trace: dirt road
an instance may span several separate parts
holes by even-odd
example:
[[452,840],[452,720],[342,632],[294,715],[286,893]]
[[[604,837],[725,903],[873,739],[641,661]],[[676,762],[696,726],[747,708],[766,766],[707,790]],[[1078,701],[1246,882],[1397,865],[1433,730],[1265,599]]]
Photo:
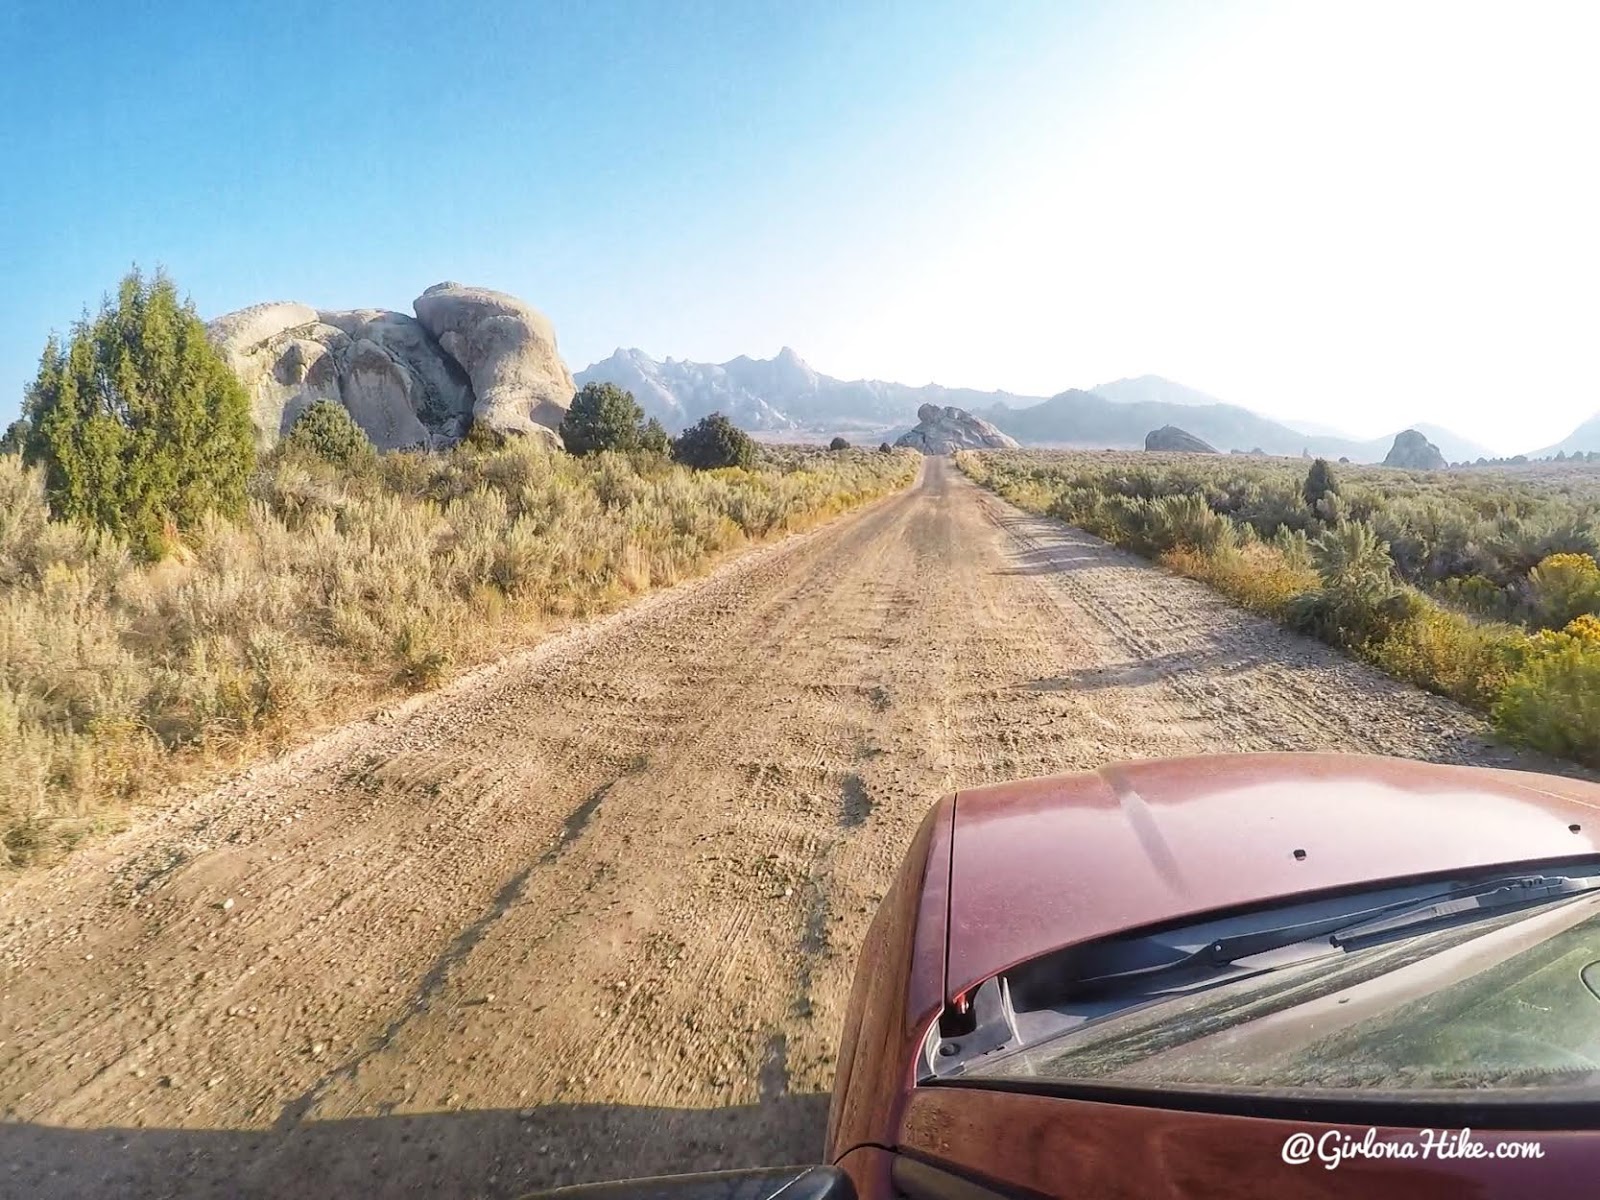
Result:
[[539,1186],[639,1173],[807,1159],[819,1150],[833,1050],[858,942],[916,824],[935,796],[956,786],[1153,755],[1222,750],[1362,750],[1456,762],[1513,763],[1464,712],[1242,613],[1208,591],[981,492],[942,460],[930,460],[920,485],[815,532],[749,554],[707,577],[575,631],[372,721],[354,724],[0,895],[0,1195],[511,1195]]

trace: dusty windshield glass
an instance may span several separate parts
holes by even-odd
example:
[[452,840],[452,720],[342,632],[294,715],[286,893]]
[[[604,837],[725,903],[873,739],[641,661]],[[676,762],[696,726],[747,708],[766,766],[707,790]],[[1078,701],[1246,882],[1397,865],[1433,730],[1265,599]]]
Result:
[[1038,1078],[1145,1087],[1187,1087],[1206,1091],[1339,1092],[1355,1089],[1405,1096],[1528,1095],[1595,1084],[1600,1077],[1600,904],[1588,896],[1572,903],[1496,916],[1469,926],[1441,929],[1347,954],[1331,954],[1220,986],[1139,1006],[1012,1054],[974,1065],[966,1074],[982,1078]]

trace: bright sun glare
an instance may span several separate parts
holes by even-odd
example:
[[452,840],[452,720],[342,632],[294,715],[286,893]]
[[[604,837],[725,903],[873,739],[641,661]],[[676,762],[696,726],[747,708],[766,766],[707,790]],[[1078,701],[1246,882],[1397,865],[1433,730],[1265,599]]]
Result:
[[[1156,372],[1279,417],[1321,415],[1370,437],[1415,420],[1433,420],[1509,453],[1554,441],[1600,406],[1594,383],[1594,331],[1600,324],[1600,161],[1589,149],[1600,104],[1600,73],[1593,68],[1600,9],[1593,6],[1369,5],[1241,7],[1162,35],[1143,29],[1134,71],[1118,74],[1098,111],[1088,112],[1058,78],[1032,81],[1037,121],[996,133],[978,169],[992,181],[983,210],[950,223],[948,244],[908,275],[837,365],[914,381],[985,384],[1040,394],[1126,375]],[[961,338],[928,338],[956,317]]]

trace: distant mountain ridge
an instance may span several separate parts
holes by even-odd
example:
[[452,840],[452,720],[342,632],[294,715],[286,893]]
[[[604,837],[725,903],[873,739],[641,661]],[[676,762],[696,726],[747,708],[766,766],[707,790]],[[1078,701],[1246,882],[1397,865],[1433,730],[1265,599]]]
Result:
[[[1368,440],[1298,430],[1185,385],[1151,375],[1115,380],[1090,390],[1070,389],[1049,398],[1004,392],[869,380],[844,381],[816,372],[790,347],[769,360],[740,357],[718,364],[654,358],[637,349],[621,349],[575,375],[576,383],[609,382],[631,391],[645,412],[677,431],[715,410],[752,432],[816,439],[835,435],[894,439],[917,422],[917,410],[925,405],[959,408],[987,421],[1024,444],[1090,448],[1141,449],[1149,432],[1174,424],[1222,450],[1260,450],[1268,454],[1297,456],[1301,453],[1379,463],[1390,450],[1395,434]],[[1470,461],[1491,452],[1437,426],[1414,425],[1452,461]]]
[[[1260,450],[1276,455],[1310,454],[1330,458],[1347,457],[1357,462],[1380,463],[1391,449],[1397,432],[1373,439],[1357,439],[1339,434],[1323,424],[1276,421],[1183,384],[1150,375],[1099,384],[1085,392],[1074,388],[1042,403],[1056,408],[1055,413],[1039,412],[1030,418],[1014,413],[1020,424],[1016,429],[990,412],[983,415],[1020,440],[1089,447],[1098,446],[1109,436],[1119,439],[1108,448],[1138,448],[1149,431],[1171,423],[1221,449]],[[1493,456],[1491,450],[1440,426],[1422,423],[1404,427],[1422,431],[1452,463]],[[1152,422],[1135,435],[1124,419],[1126,413],[1096,405],[1090,396],[1115,401],[1140,415],[1133,425]],[[1061,413],[1063,397],[1072,397],[1069,416]]]
[[1544,449],[1535,452],[1529,456],[1535,458],[1550,457],[1558,453],[1571,454],[1575,452],[1600,452],[1600,413],[1596,413],[1561,441]]
[[809,432],[817,435],[854,432],[883,432],[915,424],[917,410],[925,404],[971,410],[1007,401],[1034,402],[1036,398],[928,384],[920,387],[881,381],[842,381],[816,372],[787,346],[770,361],[740,357],[717,365],[670,359],[658,361],[636,349],[621,349],[575,375],[575,383],[609,382],[631,391],[648,416],[655,416],[674,431],[714,411],[721,411],[741,427],[758,432]]
[[1120,379],[1097,385],[1090,390],[1108,399],[1124,403],[1156,402],[1190,407],[1216,405],[1226,403],[1217,397],[1156,375],[1146,375],[1137,377]]

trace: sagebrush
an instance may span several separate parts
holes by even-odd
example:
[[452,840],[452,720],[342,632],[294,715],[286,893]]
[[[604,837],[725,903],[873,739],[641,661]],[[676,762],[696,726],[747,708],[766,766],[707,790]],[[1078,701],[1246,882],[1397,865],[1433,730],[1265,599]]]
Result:
[[180,774],[282,742],[393,689],[427,687],[530,638],[548,621],[605,610],[637,592],[700,572],[721,551],[820,520],[910,482],[916,456],[768,449],[752,469],[692,471],[651,453],[601,453],[582,460],[517,440],[499,448],[464,446],[446,454],[400,453],[360,460],[351,471],[286,448],[264,462],[251,480],[244,518],[205,517],[165,560],[147,563],[109,533],[50,518],[41,472],[0,455],[0,863],[16,865],[52,855]]

